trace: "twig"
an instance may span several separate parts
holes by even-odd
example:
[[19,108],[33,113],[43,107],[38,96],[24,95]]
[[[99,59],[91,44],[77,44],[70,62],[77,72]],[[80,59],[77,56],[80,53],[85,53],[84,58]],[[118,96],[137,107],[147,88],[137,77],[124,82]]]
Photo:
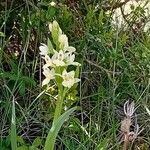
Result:
[[[115,71],[110,71],[107,69],[103,68],[103,67],[98,65],[94,63],[89,60],[86,59],[85,61],[94,66],[106,72],[106,73],[110,73],[113,74],[114,72]],[[116,74],[120,74],[122,72],[115,72]]]
[[[102,8],[107,11],[108,10],[113,10],[121,7],[130,1],[131,0],[126,0],[123,2],[118,3],[118,2],[113,5],[111,3],[110,6],[104,7]],[[112,6],[111,7],[111,5],[112,5]]]

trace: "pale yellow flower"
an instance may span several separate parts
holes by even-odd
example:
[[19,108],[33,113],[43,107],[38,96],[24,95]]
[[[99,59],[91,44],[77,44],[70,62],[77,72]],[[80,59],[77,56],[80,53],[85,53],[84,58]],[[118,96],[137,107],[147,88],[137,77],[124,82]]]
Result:
[[69,52],[67,53],[65,53],[65,59],[66,65],[73,65],[80,66],[81,64],[77,62],[74,62],[75,58],[75,54],[73,54]]
[[65,66],[64,58],[65,58],[64,52],[61,50],[59,52],[55,51],[55,53],[52,57],[52,63],[56,66]]
[[60,43],[60,48],[63,49],[69,46],[68,43],[68,38],[65,34],[61,34],[60,36],[59,34],[59,39],[58,40]]
[[49,70],[51,69],[44,67],[43,68],[43,73],[46,78],[43,80],[42,85],[43,86],[49,83],[50,81],[51,80],[55,78],[55,73],[54,69]]
[[75,73],[74,71],[67,72],[65,69],[62,74],[63,81],[62,84],[64,87],[70,88],[76,83],[80,81],[80,79],[76,78],[75,77],[74,79]]
[[52,61],[52,59],[47,55],[44,56],[46,57],[43,57],[46,63],[43,67],[46,68],[52,66],[53,66]]
[[60,48],[64,50],[63,51],[72,53],[76,51],[76,49],[74,47],[70,46],[69,47],[68,41],[68,37],[64,34],[60,34],[59,36],[59,40],[58,38],[60,44]]

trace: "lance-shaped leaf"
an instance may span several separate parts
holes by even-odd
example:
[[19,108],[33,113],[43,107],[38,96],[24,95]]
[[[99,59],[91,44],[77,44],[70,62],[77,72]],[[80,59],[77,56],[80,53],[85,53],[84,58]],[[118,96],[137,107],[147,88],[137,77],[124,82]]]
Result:
[[56,139],[57,136],[60,129],[63,124],[69,117],[77,108],[78,107],[74,107],[70,109],[61,115],[53,124],[50,130],[46,139],[44,150],[53,150],[54,148],[55,143]]

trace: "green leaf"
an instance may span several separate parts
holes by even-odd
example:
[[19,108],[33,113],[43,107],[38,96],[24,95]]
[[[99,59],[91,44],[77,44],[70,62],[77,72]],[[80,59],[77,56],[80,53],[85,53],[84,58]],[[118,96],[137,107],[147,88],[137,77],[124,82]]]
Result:
[[23,146],[18,147],[17,150],[29,150],[28,146],[23,145]]
[[42,140],[38,137],[33,141],[33,142],[32,146],[37,147],[41,145]]
[[48,42],[47,40],[48,45],[49,53],[52,54],[55,52],[53,51],[54,49],[52,44],[49,38],[48,37]]
[[25,85],[31,85],[35,86],[36,84],[36,82],[34,81],[35,80],[30,77],[21,75],[21,74],[16,75],[16,74],[12,72],[13,73],[3,71],[1,72],[0,70],[0,77],[4,78],[8,78],[13,81],[17,81],[17,79],[20,83],[21,82],[23,81]]
[[5,36],[3,32],[0,32],[0,37],[4,37]]
[[78,107],[74,107],[70,109],[61,115],[53,124],[50,130],[46,139],[44,150],[52,150],[54,149],[54,145],[56,140],[56,138],[60,129],[63,124],[69,117],[77,108]]
[[15,108],[15,103],[14,98],[13,96],[12,107],[12,113],[11,126],[11,146],[12,150],[16,150],[17,148],[17,141],[16,128],[16,121]]
[[21,76],[19,80],[21,81],[25,81],[23,82],[27,85],[31,85],[35,86],[36,84],[36,83],[33,78],[26,76]]
[[7,72],[3,71],[5,72],[0,72],[0,77],[5,78],[9,78],[10,80],[14,80],[18,79],[18,76],[15,74],[8,72]]
[[104,14],[103,10],[101,11],[100,12],[98,20],[101,25],[102,23],[104,18]]
[[29,150],[37,150],[39,149],[34,146],[29,146]]
[[25,84],[23,81],[20,83],[19,92],[19,93],[22,97],[25,93],[25,87],[26,89]]
[[21,136],[17,136],[17,142],[22,145],[26,143],[25,142]]
[[100,142],[96,148],[96,150],[106,150],[109,142],[109,139],[105,138],[104,140]]
[[51,6],[49,6],[47,12],[46,11],[46,16],[47,20],[49,20],[53,19],[54,16],[55,18],[56,12],[56,8]]
[[78,78],[79,76],[80,70],[80,66],[77,66],[75,72],[75,77]]

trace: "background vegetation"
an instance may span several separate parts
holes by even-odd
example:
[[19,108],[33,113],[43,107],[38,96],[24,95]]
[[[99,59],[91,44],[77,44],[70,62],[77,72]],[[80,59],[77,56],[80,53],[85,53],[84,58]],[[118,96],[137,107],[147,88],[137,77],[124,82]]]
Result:
[[[48,28],[48,23],[56,19],[65,34],[69,37],[69,44],[77,48],[77,58],[82,65],[80,74],[81,82],[77,92],[72,93],[65,104],[69,106],[74,105],[81,106],[81,110],[76,112],[64,125],[57,139],[56,149],[61,150],[113,150],[122,149],[123,145],[123,140],[121,137],[121,121],[124,117],[123,106],[127,100],[134,101],[137,109],[133,117],[134,122],[138,123],[142,131],[130,146],[133,149],[148,150],[150,145],[150,117],[147,112],[150,105],[149,99],[150,85],[150,30],[145,30],[146,23],[149,21],[149,16],[145,15],[146,7],[139,5],[135,7],[131,4],[131,10],[130,14],[121,13],[125,21],[121,27],[114,23],[114,14],[116,9],[124,7],[130,0],[124,2],[116,0],[64,0],[56,1],[56,6],[51,6],[50,1],[46,0],[39,1],[33,0],[9,0],[0,2],[0,90],[0,150],[9,150],[11,146],[11,128],[17,131],[17,142],[19,150],[42,150],[44,142],[52,122],[55,105],[55,100],[48,94],[55,91],[55,89],[46,92],[41,87],[41,82],[43,78],[41,66],[42,61],[39,55],[39,46],[41,42],[45,43],[50,34]],[[15,118],[15,126],[12,127],[12,118]],[[133,131],[136,125],[132,125]]]

